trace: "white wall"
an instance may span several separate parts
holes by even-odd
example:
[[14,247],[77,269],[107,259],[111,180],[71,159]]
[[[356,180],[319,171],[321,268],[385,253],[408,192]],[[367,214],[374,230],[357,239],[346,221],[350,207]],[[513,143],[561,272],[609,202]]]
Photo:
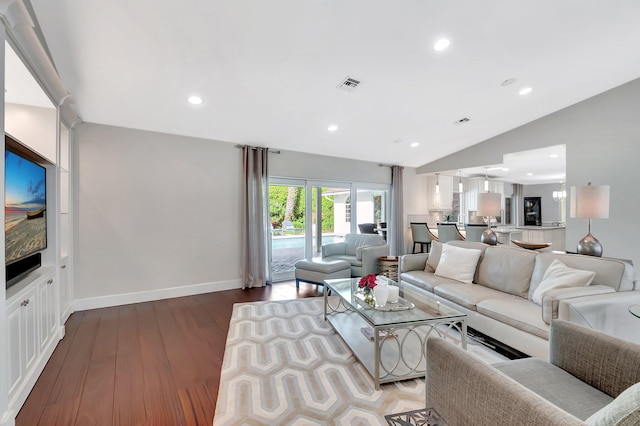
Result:
[[[562,211],[564,206],[566,206],[566,200],[562,202],[557,202],[553,200],[553,191],[558,191],[562,190],[561,184],[541,184],[537,185],[523,185],[523,197],[541,197],[541,219],[543,225],[549,225],[553,222],[565,222]],[[520,223],[524,224],[523,212],[524,212],[523,206],[519,206],[519,212],[521,212]]]
[[93,124],[82,124],[75,131],[76,186],[75,191],[75,299],[80,299],[208,283],[225,289],[231,284],[239,288],[240,173],[241,151],[232,144]]
[[30,148],[54,164],[57,162],[57,143],[56,139],[57,129],[57,113],[55,107],[47,108],[9,103],[5,103],[5,131],[17,140]]
[[[594,184],[610,184],[610,219],[596,219],[592,221],[592,233],[602,242],[605,256],[625,258],[633,260],[636,267],[636,273],[640,272],[640,246],[637,242],[637,212],[640,207],[640,196],[636,187],[640,181],[640,169],[637,162],[640,157],[640,121],[637,116],[640,109],[640,78],[633,81],[488,140],[419,168],[419,172],[425,173],[488,164],[500,163],[501,154],[566,143],[567,179],[567,193],[571,186],[584,185],[590,181]],[[586,220],[567,218],[566,248],[571,249],[587,232]]]
[[291,151],[282,151],[281,154],[272,154],[269,158],[269,175],[277,177],[297,178],[317,180],[344,181],[387,184],[391,185],[391,171],[390,167],[364,161],[351,160],[343,158],[324,156]]
[[403,201],[404,203],[404,217],[405,253],[412,253],[412,239],[408,217],[411,216],[425,216],[429,214],[428,201],[427,176],[418,174],[416,168],[405,167],[403,175],[404,191]]
[[[74,231],[75,240],[74,299],[80,300],[79,308],[122,303],[126,301],[147,300],[155,295],[168,297],[178,295],[182,289],[201,284],[209,291],[240,287],[240,266],[241,150],[229,143],[86,123],[76,128],[74,154],[76,173]],[[270,175],[276,176],[390,184],[390,169],[377,164],[287,151],[269,155]],[[144,296],[117,297],[138,292]]]

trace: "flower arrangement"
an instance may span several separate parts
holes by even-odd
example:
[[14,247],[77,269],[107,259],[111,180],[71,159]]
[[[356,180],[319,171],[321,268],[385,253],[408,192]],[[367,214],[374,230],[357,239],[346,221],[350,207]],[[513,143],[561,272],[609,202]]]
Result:
[[376,280],[377,278],[375,274],[369,274],[365,276],[364,276],[360,279],[358,284],[360,288],[364,290],[366,293],[366,291],[370,291],[377,285]]
[[373,291],[377,284],[376,280],[377,278],[375,274],[369,274],[364,276],[359,280],[358,285],[359,289],[363,292],[364,296],[364,300],[367,304],[371,306],[375,306],[375,301]]

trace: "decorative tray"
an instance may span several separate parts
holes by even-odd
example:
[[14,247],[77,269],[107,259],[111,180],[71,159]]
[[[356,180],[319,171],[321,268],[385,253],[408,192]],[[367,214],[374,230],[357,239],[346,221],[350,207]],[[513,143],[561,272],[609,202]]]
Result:
[[362,293],[357,293],[354,295],[357,303],[364,307],[366,309],[370,309],[383,312],[402,311],[413,309],[415,306],[413,303],[401,297],[400,296],[397,303],[391,303],[387,302],[384,306],[380,307],[372,307],[364,301],[364,297]]

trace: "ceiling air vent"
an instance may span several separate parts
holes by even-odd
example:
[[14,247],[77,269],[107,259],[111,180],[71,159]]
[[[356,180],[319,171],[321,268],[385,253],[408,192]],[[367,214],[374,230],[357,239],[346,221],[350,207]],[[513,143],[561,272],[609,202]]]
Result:
[[470,119],[466,117],[460,119],[455,121],[454,124],[458,124],[459,125],[464,124],[470,121]]
[[337,87],[338,88],[350,92],[355,90],[356,88],[360,83],[358,80],[351,78],[347,76]]

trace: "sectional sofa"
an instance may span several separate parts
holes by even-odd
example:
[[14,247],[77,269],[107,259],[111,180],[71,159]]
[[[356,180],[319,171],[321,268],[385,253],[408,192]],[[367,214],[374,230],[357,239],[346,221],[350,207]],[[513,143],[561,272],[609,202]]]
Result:
[[432,298],[467,314],[468,326],[526,354],[546,360],[549,353],[549,331],[551,320],[562,319],[581,324],[627,340],[640,342],[640,320],[629,313],[628,306],[640,303],[640,293],[637,289],[631,262],[617,259],[534,251],[510,246],[489,246],[478,242],[452,241],[445,244],[434,243],[430,254],[414,254],[401,256],[399,266],[399,279],[406,295],[419,302],[425,298]]

